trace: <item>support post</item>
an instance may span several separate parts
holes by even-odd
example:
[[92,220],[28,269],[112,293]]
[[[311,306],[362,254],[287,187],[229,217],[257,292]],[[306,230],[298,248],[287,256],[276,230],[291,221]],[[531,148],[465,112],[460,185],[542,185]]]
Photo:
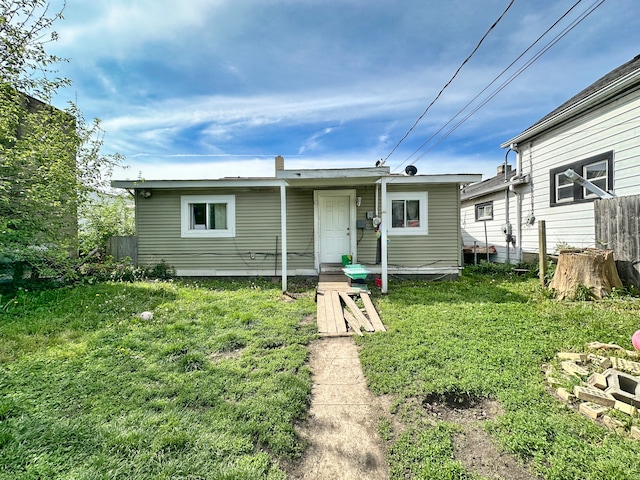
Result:
[[539,274],[541,286],[544,288],[546,285],[547,263],[547,257],[546,234],[546,224],[545,220],[538,220],[538,232],[539,254]]
[[286,186],[285,182],[282,182],[280,187],[281,201],[281,247],[282,253],[281,257],[282,285],[282,290],[284,293],[287,289],[287,219],[286,196]]
[[387,210],[387,178],[384,176],[381,180],[381,277],[382,283],[381,292],[385,295],[388,291],[388,252],[387,237],[389,221],[389,213]]

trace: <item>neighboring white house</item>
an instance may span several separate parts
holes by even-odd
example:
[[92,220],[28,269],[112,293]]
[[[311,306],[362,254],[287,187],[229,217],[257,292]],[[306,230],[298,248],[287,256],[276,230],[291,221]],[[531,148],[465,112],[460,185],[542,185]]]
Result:
[[518,254],[516,248],[517,236],[507,226],[514,222],[516,218],[511,218],[512,212],[511,204],[516,201],[513,191],[514,186],[525,182],[526,178],[516,178],[516,171],[506,162],[499,165],[496,176],[464,187],[461,193],[461,228],[463,243],[463,251],[467,262],[473,261],[486,260],[503,263],[517,260]]
[[[485,241],[478,228],[469,228],[472,218],[469,212],[469,202],[473,201],[474,208],[485,202],[493,202],[494,223],[501,225],[509,224],[515,243],[510,253],[510,261],[515,262],[538,252],[538,220],[546,220],[547,251],[551,252],[560,247],[595,247],[600,244],[595,234],[593,201],[600,196],[564,174],[569,168],[603,192],[617,196],[640,195],[640,55],[604,76],[515,137],[500,146],[516,152],[516,168],[512,178],[491,191],[471,197],[467,194],[474,191],[471,185],[464,190],[461,214],[462,227],[467,233],[465,244]],[[498,254],[496,261],[506,261],[506,254]],[[490,242],[498,243],[498,238],[492,235]],[[503,250],[506,244],[503,237],[501,244]],[[508,212],[504,210],[508,198]]]

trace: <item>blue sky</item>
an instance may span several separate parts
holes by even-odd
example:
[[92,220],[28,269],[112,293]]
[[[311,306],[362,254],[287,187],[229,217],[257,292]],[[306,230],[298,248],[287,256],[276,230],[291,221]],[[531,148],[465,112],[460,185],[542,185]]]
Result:
[[[117,169],[113,178],[186,179],[273,175],[273,156],[284,155],[286,168],[326,168],[372,166],[390,153],[507,6],[507,0],[96,0],[67,0],[64,18],[55,25],[60,39],[48,49],[70,61],[59,65],[60,74],[71,79],[74,85],[60,92],[54,103],[62,108],[68,100],[75,100],[88,119],[100,117],[105,133],[104,152],[124,154],[126,169]],[[601,76],[640,53],[640,7],[636,0],[607,0],[446,138],[437,136],[422,149],[418,149],[493,80],[577,0],[516,0],[512,7],[411,134],[386,161],[393,171],[403,171],[406,164],[414,164],[420,173],[480,173],[491,177],[506,153],[498,147]],[[521,67],[582,13],[599,2],[584,0],[514,67]],[[515,72],[513,68],[447,127],[446,132]]]

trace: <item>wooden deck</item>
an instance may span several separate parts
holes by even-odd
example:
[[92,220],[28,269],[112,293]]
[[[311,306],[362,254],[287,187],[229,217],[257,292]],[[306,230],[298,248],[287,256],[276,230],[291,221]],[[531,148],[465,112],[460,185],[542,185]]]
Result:
[[[347,277],[341,274],[320,274],[316,295],[317,305],[317,320],[319,333],[326,336],[337,335],[363,335],[363,330],[367,332],[386,331],[384,326],[370,298],[366,285],[352,285]],[[358,306],[357,299],[363,304],[362,308]]]

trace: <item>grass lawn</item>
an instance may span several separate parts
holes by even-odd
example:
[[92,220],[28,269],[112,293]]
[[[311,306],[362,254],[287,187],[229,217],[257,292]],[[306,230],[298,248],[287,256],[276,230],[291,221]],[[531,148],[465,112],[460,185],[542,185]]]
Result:
[[[311,294],[291,303],[283,302],[276,284],[257,282],[209,282],[191,283],[113,283],[37,292],[21,291],[14,299],[3,298],[0,307],[0,479],[285,479],[277,459],[295,457],[302,449],[293,429],[294,420],[304,417],[309,404],[311,384],[306,345],[316,332],[314,324],[302,320],[315,310]],[[154,312],[154,319],[145,322],[136,315],[147,310]]]
[[444,395],[450,398],[487,397],[499,401],[505,413],[485,426],[503,448],[530,463],[534,472],[548,480],[630,480],[640,478],[640,442],[612,433],[575,412],[549,394],[541,365],[553,361],[558,351],[584,351],[585,344],[592,341],[615,343],[631,348],[630,337],[640,326],[640,300],[636,298],[612,299],[600,302],[557,302],[544,297],[535,279],[467,274],[460,281],[435,283],[397,282],[390,286],[390,294],[376,302],[389,332],[356,339],[363,346],[361,361],[373,393],[396,395],[394,411],[408,425],[404,432],[389,432],[389,424],[383,422],[381,429],[388,439],[392,478],[451,479],[480,478],[468,472],[454,459],[452,437],[458,430],[455,425],[444,422],[428,423],[422,408],[426,399]]
[[[311,380],[307,365],[307,344],[315,336],[315,324],[306,320],[316,311],[312,292],[307,286],[296,301],[283,301],[277,285],[260,281],[213,281],[113,283],[32,292],[20,291],[17,296],[0,298],[0,479],[285,479],[282,461],[298,456],[304,447],[295,435],[294,423],[305,416],[310,400]],[[403,427],[382,418],[379,428],[387,444],[392,479],[479,479],[455,460],[452,440],[459,428],[453,423],[429,421],[423,407],[425,400],[443,394],[451,398],[486,397],[499,401],[504,414],[486,423],[486,429],[503,448],[526,461],[544,479],[617,480],[640,478],[640,442],[612,433],[571,410],[548,393],[541,365],[553,361],[557,351],[583,351],[585,343],[598,340],[629,346],[631,333],[640,328],[640,299],[613,299],[600,302],[557,302],[543,297],[534,279],[465,273],[460,281],[429,283],[393,280],[388,296],[375,298],[388,332],[359,337],[362,365],[373,393],[395,396],[393,412]],[[155,312],[153,320],[142,320],[137,314],[147,310]]]

